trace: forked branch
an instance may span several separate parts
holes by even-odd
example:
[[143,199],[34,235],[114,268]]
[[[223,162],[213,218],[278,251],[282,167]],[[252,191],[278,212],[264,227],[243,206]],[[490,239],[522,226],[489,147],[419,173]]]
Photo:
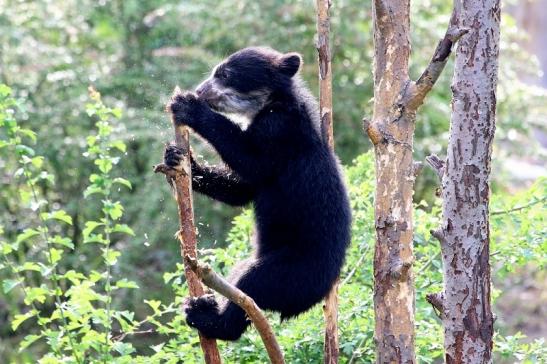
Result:
[[285,363],[282,351],[268,322],[267,319],[251,297],[248,296],[239,289],[231,284],[222,277],[212,270],[210,266],[206,264],[201,264],[188,254],[185,258],[186,263],[205,285],[217,292],[239,306],[245,311],[259,333],[267,351],[272,364],[283,364]]

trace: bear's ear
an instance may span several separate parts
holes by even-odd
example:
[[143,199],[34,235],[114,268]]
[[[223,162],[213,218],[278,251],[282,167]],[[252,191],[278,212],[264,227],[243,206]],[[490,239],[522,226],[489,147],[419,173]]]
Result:
[[281,72],[289,77],[293,77],[298,71],[302,62],[302,57],[298,53],[292,52],[283,55],[280,60],[279,64],[279,68]]

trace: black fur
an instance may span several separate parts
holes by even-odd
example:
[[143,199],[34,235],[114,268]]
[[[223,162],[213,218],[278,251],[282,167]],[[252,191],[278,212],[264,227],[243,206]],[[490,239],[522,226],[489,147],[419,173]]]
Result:
[[[322,300],[329,291],[340,272],[350,238],[351,215],[346,190],[341,177],[337,159],[321,137],[318,128],[319,120],[316,102],[296,75],[301,63],[301,57],[294,53],[285,55],[267,48],[246,48],[232,55],[215,69],[213,75],[197,89],[199,96],[190,92],[175,94],[168,108],[174,115],[176,122],[186,124],[212,144],[230,169],[205,167],[192,160],[193,189],[214,199],[233,205],[244,205],[252,202],[256,216],[257,246],[253,257],[238,264],[228,279],[251,297],[263,309],[280,312],[282,319],[293,317],[307,310]],[[218,303],[212,296],[188,299],[185,309],[188,323],[207,337],[228,340],[237,340],[249,324],[244,311],[234,304],[227,302]],[[218,111],[234,110],[253,117],[245,131]],[[180,152],[173,146],[167,146],[164,163],[175,167],[180,162]],[[231,106],[227,106],[226,98],[231,98]]]

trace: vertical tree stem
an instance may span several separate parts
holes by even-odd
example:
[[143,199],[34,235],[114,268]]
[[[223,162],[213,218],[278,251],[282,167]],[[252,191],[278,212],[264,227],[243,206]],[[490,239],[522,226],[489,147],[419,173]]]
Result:
[[[172,119],[175,133],[175,143],[183,152],[183,171],[177,171],[173,179],[173,183],[178,209],[180,228],[177,234],[180,241],[181,255],[183,259],[186,279],[189,287],[190,295],[194,297],[203,295],[204,291],[203,287],[199,279],[188,264],[184,258],[187,256],[196,259],[197,255],[197,242],[194,221],[192,191],[192,181],[189,150],[189,132],[187,128],[183,126],[177,126]],[[220,364],[221,360],[215,339],[204,338],[200,333],[200,344],[204,354],[205,363],[210,364]]]
[[412,201],[414,181],[412,151],[415,115],[415,109],[409,108],[402,104],[402,96],[413,85],[408,76],[408,67],[410,51],[410,29],[409,0],[373,0],[374,39],[374,112],[372,122],[367,125],[367,131],[374,145],[376,173],[375,216],[376,240],[374,262],[374,294],[376,363],[415,363],[414,343],[415,339],[414,324],[415,296],[414,279],[411,267],[414,258],[412,240],[413,230]]
[[445,335],[445,363],[492,363],[492,350],[493,320],[490,299],[489,228],[489,180],[492,144],[495,130],[496,96],[500,24],[500,0],[456,0],[456,7],[459,25],[470,29],[468,34],[462,37],[458,44],[452,88],[453,95],[449,142],[447,157],[442,176],[443,222],[438,232],[443,258],[444,288],[442,295],[442,316]]
[[[317,42],[316,46],[318,53],[319,77],[319,98],[320,110],[321,130],[324,139],[330,147],[334,149],[333,127],[332,104],[332,81],[331,54],[329,38],[330,34],[330,16],[329,11],[332,4],[331,0],[316,0],[317,12]],[[324,351],[324,363],[329,364],[338,364],[339,354],[338,327],[337,323],[338,315],[338,287],[339,281],[338,278],[325,298],[324,310],[325,324]]]

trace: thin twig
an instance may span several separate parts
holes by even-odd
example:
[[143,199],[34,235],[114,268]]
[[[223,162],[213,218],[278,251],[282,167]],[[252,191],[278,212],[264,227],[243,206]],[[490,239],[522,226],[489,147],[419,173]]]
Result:
[[209,265],[205,264],[201,264],[194,258],[188,255],[184,258],[186,263],[205,285],[222,295],[242,308],[247,314],[253,323],[260,335],[267,351],[272,364],[283,364],[285,363],[282,351],[268,322],[267,319],[251,297],[248,296],[238,288],[231,284],[211,269]]
[[547,196],[535,201],[531,202],[527,204],[517,207],[507,210],[494,211],[489,214],[492,215],[497,215],[508,214],[514,212],[515,212],[531,207],[535,205],[543,202],[547,200]]

